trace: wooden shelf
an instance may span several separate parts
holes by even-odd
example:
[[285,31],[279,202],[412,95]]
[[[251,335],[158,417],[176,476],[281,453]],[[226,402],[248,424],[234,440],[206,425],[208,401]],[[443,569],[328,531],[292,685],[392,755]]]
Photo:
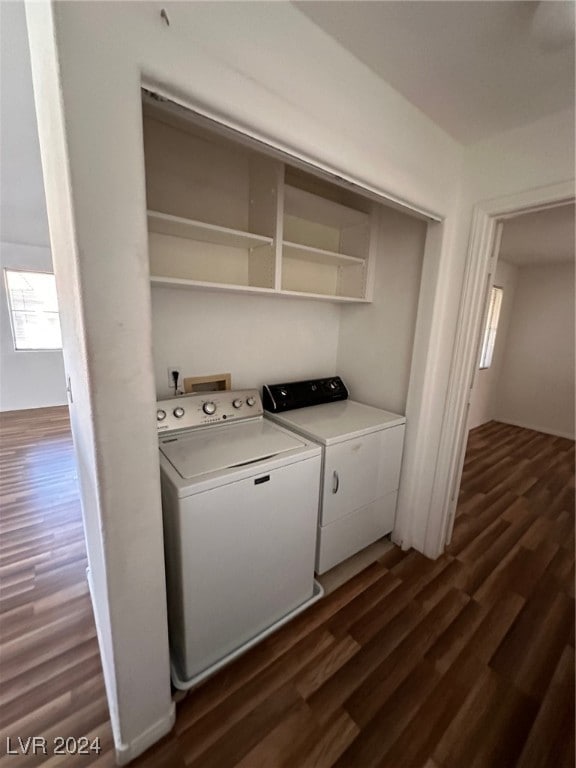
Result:
[[242,285],[234,283],[224,283],[209,281],[194,280],[183,278],[159,276],[160,275],[151,275],[150,280],[153,285],[169,287],[178,287],[196,289],[201,289],[238,292],[252,294],[263,294],[274,295],[278,292],[273,288],[246,285]]
[[277,292],[277,295],[287,298],[294,298],[320,300],[336,303],[371,303],[367,298],[358,298],[347,296],[341,296],[333,294],[324,294],[301,291],[282,290]]
[[252,248],[271,244],[273,241],[271,237],[263,236],[243,231],[171,215],[154,211],[148,211],[148,221],[149,231],[159,234],[169,235],[181,238],[241,248]]
[[157,276],[152,275],[150,279],[152,286],[180,288],[184,289],[218,291],[240,293],[251,295],[264,295],[277,296],[281,298],[294,298],[326,301],[336,303],[369,303],[367,299],[347,296],[339,296],[332,294],[324,294],[301,291],[282,290],[253,286],[192,280],[181,278]]
[[298,243],[283,241],[283,248],[286,252],[286,256],[289,258],[331,266],[349,266],[355,264],[362,264],[366,261],[361,258],[347,255],[310,246],[302,245]]

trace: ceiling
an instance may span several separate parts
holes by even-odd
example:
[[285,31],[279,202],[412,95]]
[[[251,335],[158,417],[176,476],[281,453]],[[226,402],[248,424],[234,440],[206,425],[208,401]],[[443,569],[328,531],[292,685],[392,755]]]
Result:
[[488,2],[484,0],[447,1],[425,0],[305,0],[294,4],[310,19],[405,97],[460,143],[469,144],[564,109],[574,107],[574,3],[569,0],[534,2],[515,0]]
[[519,266],[556,264],[574,261],[575,257],[575,206],[572,204],[518,216],[505,221],[499,255],[499,259]]

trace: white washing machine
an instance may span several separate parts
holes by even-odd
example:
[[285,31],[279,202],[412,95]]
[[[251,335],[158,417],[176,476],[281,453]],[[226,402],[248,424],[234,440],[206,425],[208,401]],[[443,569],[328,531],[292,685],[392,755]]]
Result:
[[323,461],[316,564],[316,571],[321,574],[392,531],[394,526],[406,420],[404,416],[349,400],[347,388],[339,377],[264,386],[263,392],[267,418],[323,446]]
[[189,689],[321,597],[322,589],[314,580],[314,571],[321,458],[321,449],[314,443],[264,419],[261,400],[257,389],[196,394],[157,402],[168,602],[173,681],[177,688]]

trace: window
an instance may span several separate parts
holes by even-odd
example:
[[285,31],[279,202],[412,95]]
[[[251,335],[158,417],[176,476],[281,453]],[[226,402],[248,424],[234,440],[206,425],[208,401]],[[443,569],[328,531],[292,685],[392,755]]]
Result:
[[62,348],[60,325],[54,275],[49,273],[9,270],[5,270],[6,285],[15,350],[42,350]]
[[480,360],[480,369],[486,369],[490,367],[492,362],[498,323],[500,314],[503,292],[502,288],[493,286],[491,290],[488,311],[482,344],[482,350]]

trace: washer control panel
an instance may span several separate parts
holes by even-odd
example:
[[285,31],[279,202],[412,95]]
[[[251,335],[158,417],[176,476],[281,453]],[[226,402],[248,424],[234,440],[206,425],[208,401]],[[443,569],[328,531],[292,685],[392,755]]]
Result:
[[264,413],[262,403],[258,390],[254,389],[247,390],[233,390],[196,393],[159,401],[156,405],[156,412],[157,428],[159,433],[232,421],[260,416]]

